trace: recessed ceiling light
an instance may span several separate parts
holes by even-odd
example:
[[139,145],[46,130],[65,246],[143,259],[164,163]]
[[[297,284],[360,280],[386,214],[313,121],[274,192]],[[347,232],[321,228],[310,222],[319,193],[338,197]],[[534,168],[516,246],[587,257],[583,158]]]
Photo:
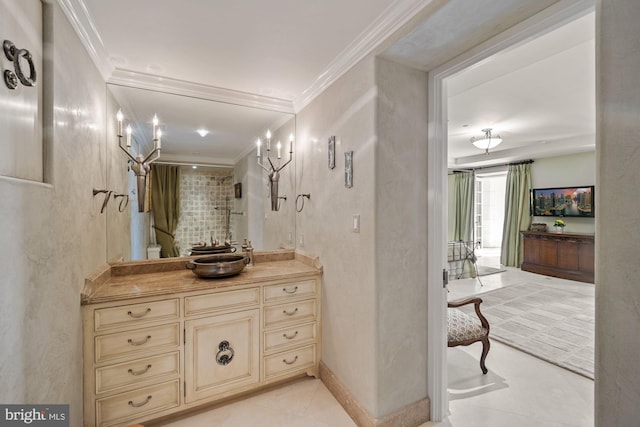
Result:
[[209,132],[208,130],[201,128],[196,131],[201,137],[205,137]]
[[197,166],[196,165],[192,165],[192,169],[197,169]]

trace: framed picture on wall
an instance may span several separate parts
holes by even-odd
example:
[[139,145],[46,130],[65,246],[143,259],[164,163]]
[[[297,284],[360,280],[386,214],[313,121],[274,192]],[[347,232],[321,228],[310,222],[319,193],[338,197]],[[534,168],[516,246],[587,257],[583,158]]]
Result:
[[242,198],[242,183],[237,183],[235,184],[234,185],[234,190],[235,198],[238,199]]

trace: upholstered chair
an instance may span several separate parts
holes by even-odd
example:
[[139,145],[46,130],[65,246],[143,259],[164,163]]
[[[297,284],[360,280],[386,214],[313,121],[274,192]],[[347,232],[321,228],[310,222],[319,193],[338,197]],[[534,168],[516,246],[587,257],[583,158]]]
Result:
[[[481,298],[475,297],[448,303],[447,317],[448,333],[448,347],[453,347],[462,345],[466,346],[476,342],[481,341],[483,346],[480,362],[480,366],[484,375],[488,372],[485,363],[486,357],[490,348],[489,335],[490,327],[488,321],[482,314],[480,310]],[[469,304],[474,304],[475,311],[475,315],[465,313],[457,308]]]

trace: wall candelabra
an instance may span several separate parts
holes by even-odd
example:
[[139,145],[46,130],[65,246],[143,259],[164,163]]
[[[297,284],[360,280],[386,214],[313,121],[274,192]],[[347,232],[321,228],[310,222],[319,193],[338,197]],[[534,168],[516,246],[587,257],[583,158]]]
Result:
[[271,150],[271,132],[268,130],[266,134],[266,158],[268,164],[261,160],[261,150],[262,142],[259,137],[257,141],[257,163],[267,172],[270,186],[270,191],[271,211],[279,211],[279,200],[282,199],[286,200],[286,197],[280,197],[278,191],[278,187],[280,175],[280,171],[292,161],[293,155],[293,134],[290,135],[290,141],[289,159],[284,164],[280,165],[281,157],[282,145],[280,141],[276,144],[277,158],[276,164],[275,165],[270,156]]
[[159,122],[157,115],[154,115],[152,122],[153,143],[154,147],[152,151],[145,157],[138,153],[135,157],[131,152],[131,143],[132,129],[129,124],[126,128],[126,148],[122,145],[123,131],[123,122],[124,116],[120,109],[116,115],[118,126],[117,134],[120,149],[126,153],[132,163],[131,168],[137,178],[138,212],[144,212],[145,199],[146,195],[146,182],[147,176],[150,170],[150,164],[160,158],[161,142],[161,137],[162,133],[158,126]]

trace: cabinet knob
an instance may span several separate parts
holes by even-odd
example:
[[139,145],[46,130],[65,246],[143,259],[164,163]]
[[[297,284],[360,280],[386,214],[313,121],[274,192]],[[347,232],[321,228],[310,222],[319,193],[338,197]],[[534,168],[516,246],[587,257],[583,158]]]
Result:
[[225,341],[220,342],[218,347],[219,351],[216,354],[216,362],[220,365],[225,366],[229,364],[233,359],[235,353],[233,349],[230,345],[228,341],[224,340]]

